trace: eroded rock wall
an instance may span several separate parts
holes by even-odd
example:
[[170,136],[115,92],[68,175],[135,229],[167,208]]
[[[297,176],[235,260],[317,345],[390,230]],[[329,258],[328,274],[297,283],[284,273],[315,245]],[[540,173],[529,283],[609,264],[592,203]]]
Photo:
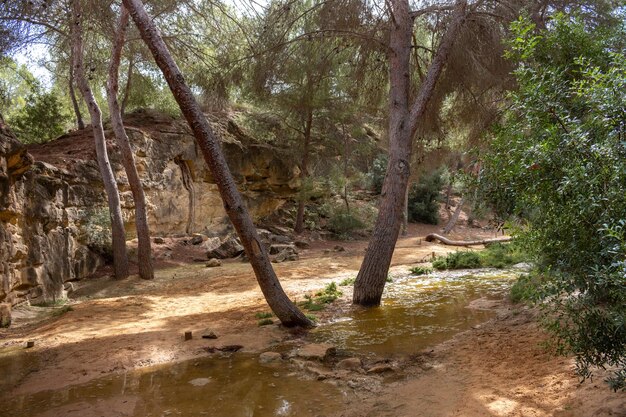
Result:
[[[25,147],[3,126],[0,135],[0,275],[1,279],[0,302],[15,304],[21,301],[42,302],[61,297],[68,281],[81,279],[93,273],[105,261],[98,251],[97,231],[106,215],[105,195],[96,162],[92,136],[89,130],[74,132],[47,144]],[[217,235],[226,228],[228,223],[217,188],[188,128],[184,122],[151,111],[142,111],[129,116],[125,121],[146,195],[151,233],[156,236],[182,235],[197,232]],[[235,125],[225,119],[212,122],[223,138],[222,146],[234,176],[253,216],[258,218],[268,215],[279,207],[298,190],[297,167],[286,162],[277,150],[259,143],[241,133]],[[111,133],[107,132],[109,151],[120,189],[128,239],[135,237],[132,195]]]

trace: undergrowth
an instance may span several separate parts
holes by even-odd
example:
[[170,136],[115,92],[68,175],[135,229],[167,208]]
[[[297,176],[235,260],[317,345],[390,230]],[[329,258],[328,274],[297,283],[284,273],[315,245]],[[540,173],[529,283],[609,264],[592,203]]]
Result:
[[335,282],[331,282],[321,291],[317,292],[314,296],[308,295],[304,295],[305,301],[299,303],[299,306],[309,311],[319,311],[324,309],[326,305],[331,303],[341,296],[343,292],[339,291]]
[[512,243],[508,244],[499,244],[491,244],[481,251],[459,251],[447,254],[446,256],[437,257],[432,263],[433,268],[437,270],[471,269],[484,267],[489,268],[505,268],[528,260],[528,256],[516,245]]

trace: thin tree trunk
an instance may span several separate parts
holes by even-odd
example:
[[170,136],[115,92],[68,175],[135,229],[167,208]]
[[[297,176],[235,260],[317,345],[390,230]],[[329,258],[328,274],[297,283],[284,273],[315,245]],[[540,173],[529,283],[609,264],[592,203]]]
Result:
[[380,304],[391,260],[401,225],[404,199],[409,177],[412,139],[423,116],[434,91],[435,85],[447,60],[449,53],[466,16],[466,0],[459,0],[450,25],[441,43],[425,78],[421,84],[418,94],[409,110],[408,96],[410,89],[410,61],[412,30],[413,22],[410,16],[408,0],[390,0],[392,12],[389,53],[390,73],[390,112],[389,121],[390,158],[383,186],[379,212],[368,247],[354,286],[353,303],[365,306],[375,306]]
[[74,85],[75,80],[73,68],[74,58],[72,53],[71,55],[69,73],[69,83],[68,81],[70,97],[72,102],[73,109],[75,114],[77,127],[80,130],[84,130],[85,126],[75,92]]
[[118,74],[122,51],[124,45],[126,30],[129,20],[128,10],[122,5],[119,26],[114,40],[106,87],[109,109],[113,130],[122,156],[122,160],[133,196],[135,207],[135,223],[138,240],[138,256],[139,276],[144,279],[154,279],[154,273],[151,250],[150,233],[147,218],[147,211],[144,192],[136,167],[134,158],[130,143],[123,124],[122,115],[117,98],[118,90]]
[[134,63],[131,55],[128,66],[126,85],[125,84],[124,94],[122,99],[120,113],[124,116],[126,109],[128,100],[130,95],[132,76],[132,72]]
[[343,172],[344,178],[345,184],[344,182],[343,198],[346,208],[347,213],[350,214],[350,207],[348,197],[348,185],[349,163],[349,157],[350,153],[349,144],[349,140],[350,136],[346,135],[345,129],[345,125],[346,124],[342,123],[342,135],[344,139],[344,161]]
[[408,232],[409,202],[409,197],[410,187],[408,182],[407,184],[404,196],[403,213],[401,229],[401,234],[402,236],[406,236]]
[[449,220],[442,233],[445,235],[449,234],[453,229],[458,221],[465,199],[465,197],[462,197],[455,210],[455,211]]
[[314,324],[292,303],[285,293],[273,269],[266,251],[260,241],[253,223],[238,191],[221,149],[219,140],[215,135],[173,59],[153,21],[146,12],[141,0],[123,0],[141,34],[142,38],[150,50],[162,72],[182,112],[194,133],[195,138],[214,177],[224,204],[225,209],[241,240],[254,271],[260,287],[271,309],[285,326],[301,326],[310,327]]
[[82,8],[80,0],[74,0],[72,4],[73,19],[71,23],[73,55],[74,59],[74,70],[77,82],[89,111],[94,135],[97,160],[101,173],[107,197],[111,221],[113,253],[115,277],[119,279],[127,277],[129,273],[129,266],[125,238],[125,233],[117,185],[110,163],[107,152],[106,143],[102,121],[102,114],[86,78],[84,68],[83,58],[82,19]]
[[[304,143],[300,177],[303,181],[309,177],[308,164],[310,149],[311,132],[313,117],[313,112],[309,110],[305,124],[304,135]],[[306,201],[303,195],[299,202],[298,207],[294,230],[296,234],[302,233],[304,229],[304,218]]]

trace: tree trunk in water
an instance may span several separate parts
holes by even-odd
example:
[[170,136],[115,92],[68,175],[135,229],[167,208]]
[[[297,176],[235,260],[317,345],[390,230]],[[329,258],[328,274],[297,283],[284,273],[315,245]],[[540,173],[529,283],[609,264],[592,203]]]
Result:
[[[307,119],[305,123],[304,136],[304,145],[301,166],[301,170],[300,177],[302,181],[308,178],[308,164],[310,144],[313,114],[310,110],[307,115]],[[304,197],[302,197],[299,202],[294,229],[295,234],[301,234],[304,229],[304,218],[306,201]]]
[[462,197],[456,208],[454,213],[449,220],[443,231],[443,234],[446,235],[450,233],[453,229],[457,222],[461,212],[465,199],[465,197]]
[[435,85],[446,63],[449,53],[466,16],[466,0],[458,0],[449,28],[444,36],[425,78],[421,84],[418,94],[409,110],[408,98],[410,89],[410,59],[413,22],[410,15],[408,0],[390,0],[392,18],[391,23],[389,53],[390,73],[390,116],[389,129],[390,157],[382,191],[379,212],[369,244],[354,286],[353,303],[365,306],[375,306],[380,304],[391,260],[401,225],[404,199],[410,172],[409,164],[413,137],[424,114],[427,106],[433,94]]
[[254,271],[260,287],[271,309],[285,326],[299,326],[312,327],[313,323],[296,307],[286,295],[275,274],[266,251],[260,241],[253,223],[238,191],[221,149],[219,140],[215,135],[173,59],[153,21],[146,12],[141,0],[123,0],[141,34],[142,38],[150,50],[162,72],[182,112],[194,133],[195,138],[214,177],[224,204],[225,209],[241,240]]
[[103,180],[108,202],[111,221],[113,254],[115,276],[118,280],[127,277],[129,273],[129,266],[126,248],[125,233],[117,185],[108,157],[104,132],[102,122],[102,114],[86,78],[83,61],[82,18],[82,9],[80,0],[74,0],[72,4],[73,19],[71,23],[73,55],[74,59],[73,65],[78,85],[89,111],[94,135],[97,160]]
[[82,131],[85,127],[84,123],[74,88],[74,84],[75,80],[73,68],[74,58],[72,52],[70,61],[69,78],[69,91],[72,104],[76,119],[77,128]]
[[122,156],[122,160],[133,196],[135,207],[135,222],[138,240],[138,256],[139,276],[144,279],[154,279],[154,273],[151,250],[150,233],[147,220],[147,212],[144,191],[137,171],[131,146],[123,124],[122,115],[117,98],[118,90],[118,74],[122,51],[124,45],[126,30],[129,20],[128,10],[122,6],[119,27],[115,37],[113,47],[106,86],[110,116],[113,129]]

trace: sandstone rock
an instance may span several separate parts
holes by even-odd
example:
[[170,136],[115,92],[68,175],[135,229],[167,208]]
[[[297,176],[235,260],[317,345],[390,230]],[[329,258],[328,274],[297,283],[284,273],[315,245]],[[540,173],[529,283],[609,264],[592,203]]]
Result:
[[323,361],[328,355],[332,355],[336,351],[335,347],[329,344],[309,344],[304,346],[297,350],[296,355],[298,357],[309,360],[316,360]]
[[11,323],[12,319],[11,314],[11,305],[7,303],[0,303],[0,328],[9,327]]
[[279,235],[271,235],[270,241],[274,243],[281,244],[289,244],[291,243],[291,239],[287,236]]
[[207,258],[213,258],[224,259],[233,258],[239,255],[245,251],[243,247],[237,238],[231,235],[224,239],[219,246],[215,249],[207,252]]
[[212,331],[205,331],[202,335],[201,337],[204,339],[216,339],[219,337]]
[[394,372],[394,368],[391,365],[387,364],[376,364],[371,367],[367,369],[367,374],[380,374],[388,372]]
[[210,237],[202,243],[203,249],[204,249],[208,252],[210,252],[218,248],[220,248],[219,247],[221,243],[221,239],[218,237]]
[[302,249],[306,249],[310,247],[310,245],[308,242],[301,240],[296,240],[295,242],[294,240],[294,245],[298,248]]
[[[0,301],[15,304],[36,295],[44,301],[62,296],[65,282],[79,280],[90,275],[105,262],[105,252],[97,244],[94,231],[103,230],[100,220],[106,217],[107,204],[89,130],[71,132],[52,142],[24,147],[0,120]],[[128,131],[147,201],[149,227],[153,234],[161,236],[189,236],[188,230],[225,233],[228,221],[214,178],[197,149],[193,136],[185,122],[154,111],[147,110],[125,115],[126,122],[135,128]],[[210,122],[220,132],[223,139],[221,145],[232,173],[253,217],[258,218],[270,215],[293,196],[300,186],[297,167],[271,146],[262,145],[243,133],[231,119],[209,116]],[[119,179],[123,214],[130,240],[136,236],[133,220],[134,205],[118,151],[110,152],[112,168]],[[289,236],[291,230],[273,227],[265,233],[269,244],[269,234]],[[203,237],[202,247],[208,252],[216,249],[222,242],[218,240],[216,247],[209,247]],[[195,210],[195,218],[190,218],[190,196]],[[157,236],[154,244],[163,244],[167,240]],[[236,256],[244,249],[238,248],[232,256]],[[114,151],[116,146],[114,141],[109,144]]]
[[205,265],[207,267],[217,267],[221,266],[221,262],[219,259],[213,258],[211,259],[209,259]]
[[356,371],[361,370],[362,366],[362,364],[361,359],[357,358],[346,358],[348,359],[344,359],[337,363],[336,368],[339,369],[343,369],[352,371]]
[[200,245],[204,240],[202,236],[196,235],[191,238],[190,243],[193,245]]
[[276,363],[277,363],[282,361],[282,357],[280,353],[276,352],[264,352],[259,355],[259,363],[263,364]]
[[293,253],[297,254],[298,252],[297,248],[294,246],[290,244],[273,244],[270,246],[269,253],[272,254],[277,254],[283,252]]

